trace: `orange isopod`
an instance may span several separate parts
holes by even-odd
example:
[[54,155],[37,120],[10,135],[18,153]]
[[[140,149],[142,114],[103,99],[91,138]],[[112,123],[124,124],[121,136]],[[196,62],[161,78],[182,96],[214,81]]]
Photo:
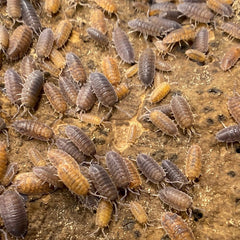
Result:
[[165,97],[167,96],[167,95],[170,91],[171,90],[170,85],[168,82],[163,82],[155,88],[152,92],[149,98],[149,102],[152,103],[156,103],[160,101]]
[[79,117],[80,121],[86,122],[86,123],[94,125],[101,125],[101,124],[103,120],[103,119],[95,115],[87,113],[86,114],[82,113],[78,115],[80,116]]
[[[43,62],[39,64],[40,69],[44,72],[48,73],[54,77],[58,78],[61,72],[60,69],[59,69],[51,62],[46,60],[44,61]],[[54,61],[58,61],[56,60],[54,59]],[[55,57],[56,59],[56,56]],[[62,62],[62,59],[61,60]],[[63,63],[62,64],[63,66]]]
[[236,45],[232,47],[226,52],[226,53],[220,63],[220,66],[223,71],[227,71],[228,70],[235,65],[238,60],[240,57],[240,45]]
[[121,80],[120,73],[118,67],[118,65],[115,59],[111,57],[107,56],[102,61],[102,69],[103,73],[107,78],[110,82],[110,83],[114,85],[118,84]]
[[59,10],[61,6],[61,0],[45,0],[44,6],[44,10],[48,13],[47,14],[51,15],[52,14],[56,14]]
[[105,11],[107,11],[109,13],[115,13],[117,12],[117,8],[113,0],[94,0],[97,4],[98,5]]
[[43,156],[38,149],[34,148],[30,148],[28,151],[28,155],[30,160],[33,164],[33,165],[39,167],[48,165],[47,164],[47,162]]
[[187,57],[195,61],[200,62],[205,62],[207,57],[206,56],[205,54],[196,49],[189,49],[184,53],[188,56]]
[[9,41],[9,35],[7,29],[2,25],[0,25],[0,52],[1,50],[5,51],[8,47]]
[[130,210],[137,221],[141,224],[145,225],[145,226],[147,225],[148,217],[146,213],[146,212],[143,207],[139,202],[135,201],[131,201],[130,204]]
[[10,184],[18,171],[18,166],[17,164],[13,162],[14,163],[10,163],[8,166],[3,178],[1,182],[3,186],[7,187],[9,184],[10,186]]
[[134,64],[134,65],[128,68],[125,73],[126,78],[128,78],[132,77],[138,73],[138,64]]
[[201,173],[202,161],[202,151],[200,146],[196,144],[195,144],[190,147],[190,148],[187,155],[185,169],[185,173],[189,180],[192,181],[199,177]]
[[7,168],[8,160],[7,162],[7,157],[6,144],[4,142],[0,142],[0,182],[4,176],[5,173]]
[[115,93],[116,93],[119,100],[123,99],[130,91],[129,87],[128,87],[127,83],[121,83],[121,84],[115,87],[114,86]]
[[92,27],[100,31],[104,34],[106,34],[107,31],[107,27],[104,14],[100,9],[93,9],[91,13],[90,21],[91,23],[91,27]]
[[49,57],[52,62],[57,68],[62,69],[64,68],[65,64],[65,59],[61,53],[61,52],[54,48],[53,48],[51,52]]

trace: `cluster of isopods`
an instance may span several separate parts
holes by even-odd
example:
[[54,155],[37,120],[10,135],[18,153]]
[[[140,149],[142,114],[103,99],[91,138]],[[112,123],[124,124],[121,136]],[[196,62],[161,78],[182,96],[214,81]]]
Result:
[[[7,134],[6,128],[12,128],[22,135],[45,142],[54,142],[58,149],[50,147],[47,153],[48,160],[35,148],[29,149],[29,158],[34,166],[31,171],[18,173],[17,163],[7,163],[7,147],[5,143],[0,143],[0,214],[7,232],[16,237],[23,237],[27,234],[28,222],[24,201],[20,194],[27,195],[47,194],[66,186],[72,194],[77,195],[84,206],[90,209],[96,209],[96,221],[97,231],[101,228],[103,235],[107,238],[103,228],[109,226],[114,210],[117,216],[117,207],[127,206],[138,223],[146,226],[150,222],[144,208],[139,201],[125,201],[128,193],[140,195],[142,182],[139,171],[152,183],[157,185],[160,189],[157,195],[162,202],[178,212],[191,212],[193,201],[188,192],[194,181],[201,176],[202,152],[199,145],[193,144],[189,149],[186,159],[185,175],[171,160],[162,160],[161,165],[148,154],[139,154],[136,158],[137,169],[133,162],[114,151],[108,151],[105,155],[105,162],[102,162],[94,142],[82,129],[74,125],[66,125],[63,136],[58,136],[52,128],[35,119],[22,118],[27,111],[31,118],[35,118],[34,114],[43,91],[50,104],[59,117],[71,116],[89,124],[101,126],[105,120],[109,120],[114,107],[121,110],[116,104],[131,92],[128,81],[122,81],[122,76],[114,53],[103,58],[100,71],[91,72],[88,77],[87,71],[78,53],[72,51],[65,54],[64,49],[68,42],[78,43],[80,39],[77,30],[77,21],[69,18],[77,10],[78,4],[91,9],[90,24],[86,30],[86,42],[92,41],[104,51],[111,48],[105,15],[105,11],[116,20],[112,33],[112,42],[121,61],[132,66],[126,69],[126,78],[130,80],[137,72],[140,81],[146,89],[154,85],[154,89],[146,100],[151,104],[156,104],[163,100],[170,91],[171,82],[157,80],[155,71],[170,72],[173,67],[167,60],[159,59],[153,48],[147,47],[136,62],[136,53],[127,33],[123,29],[121,16],[119,16],[117,4],[112,0],[96,0],[85,3],[72,0],[45,0],[43,8],[46,15],[51,18],[64,11],[65,19],[60,21],[54,31],[48,26],[43,26],[36,10],[40,6],[36,3],[25,0],[0,1],[0,7],[6,3],[7,17],[11,19],[11,29],[14,29],[9,37],[10,30],[4,25],[0,25],[0,60],[2,64],[21,60],[20,74],[13,68],[8,68],[4,74],[5,93],[9,101],[18,108],[12,119],[20,114],[21,119],[13,120],[10,126],[6,125],[4,119],[0,118],[0,130]],[[171,51],[177,42],[194,42],[185,53],[190,59],[203,63],[208,61],[210,31],[207,26],[212,24],[233,38],[239,39],[240,26],[232,22],[214,23],[214,12],[229,20],[234,14],[231,0],[209,0],[205,1],[183,0],[179,3],[158,0],[151,4],[147,2],[130,2],[131,6],[146,13],[144,20],[139,18],[128,21],[128,27],[134,32],[140,32],[147,39],[152,37],[154,46],[163,58],[167,55],[173,55]],[[170,103],[152,108],[138,118],[150,120],[162,133],[176,138],[179,134],[177,125],[190,135],[195,134],[193,113],[187,100],[183,96],[174,95]],[[191,230],[179,214],[171,212],[163,212],[160,223],[171,239],[195,239]],[[239,125],[234,125],[219,131],[216,136],[217,140],[229,143],[239,141],[240,130]],[[240,45],[234,45],[225,55],[220,64],[223,71],[229,70],[240,58]],[[233,117],[239,124],[239,108],[240,98],[237,94],[228,101],[228,110]],[[108,115],[102,117],[89,113],[97,101],[110,110]],[[129,130],[129,142],[134,144],[136,125],[132,124]],[[186,17],[195,22],[195,27],[185,23]],[[207,27],[196,27],[197,23],[204,23]],[[11,145],[7,137],[7,143]]]

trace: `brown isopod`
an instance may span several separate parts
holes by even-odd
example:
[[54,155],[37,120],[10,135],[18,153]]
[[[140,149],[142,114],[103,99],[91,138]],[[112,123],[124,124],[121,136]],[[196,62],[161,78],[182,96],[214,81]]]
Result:
[[91,235],[95,234],[96,233],[101,229],[102,233],[106,239],[108,239],[104,231],[104,228],[108,226],[112,216],[113,211],[113,207],[112,203],[106,200],[102,199],[101,199],[98,205],[97,211],[96,214],[96,220],[95,220],[97,227],[98,227],[96,231],[94,231]]
[[111,176],[112,176],[113,181],[115,184],[117,188],[127,188],[130,182],[130,179],[128,169],[126,164],[121,155],[113,151],[110,151],[106,153],[106,164]]
[[221,30],[227,33],[232,37],[238,39],[240,39],[240,25],[235,23],[227,22],[223,22],[220,27]]
[[54,41],[54,36],[51,28],[45,28],[41,33],[38,39],[38,41],[36,47],[36,52],[38,57],[41,58],[45,58],[49,57],[50,53],[51,53]]
[[135,218],[139,223],[144,225],[147,226],[148,218],[147,214],[146,213],[146,212],[143,207],[139,202],[135,201],[130,201],[129,207],[131,212]]
[[[47,61],[46,60],[44,61],[43,62],[39,64],[40,69],[44,72],[48,73],[53,76],[53,77],[58,78],[61,72],[59,68],[56,67],[55,64],[51,63],[53,62]],[[65,65],[65,62],[64,64],[62,63],[61,65]],[[64,59],[60,58],[61,61]]]
[[107,30],[107,27],[105,17],[103,12],[99,9],[93,9],[91,12],[90,23],[91,21],[91,27],[92,27],[100,31],[104,34],[106,34]]
[[173,208],[179,211],[186,211],[191,208],[193,202],[191,197],[185,193],[172,187],[166,187],[160,190],[158,195],[161,201]]
[[75,54],[71,52],[70,52],[66,54],[66,63],[71,76],[73,79],[73,80],[82,84],[86,82],[87,78],[85,70],[83,66],[79,57]]
[[21,7],[20,0],[7,0],[7,12],[9,16],[10,17],[14,19],[16,19],[20,18],[22,14],[21,11]]
[[14,104],[20,105],[21,104],[21,100],[20,95],[22,91],[23,85],[22,87],[22,82],[21,78],[18,73],[14,70],[10,68],[5,72],[4,77],[4,79],[6,91],[6,95],[13,105]]
[[36,104],[39,99],[39,96],[41,92],[43,85],[44,81],[44,77],[43,73],[39,70],[35,70],[28,76],[24,84],[22,89],[21,98],[22,106],[26,107],[27,108],[34,108]]
[[227,4],[220,2],[222,1],[216,0],[207,0],[206,3],[209,8],[218,14],[224,17],[229,17],[229,18],[233,16],[233,10],[231,6]]
[[164,170],[166,173],[166,178],[167,178],[166,182],[168,182],[173,186],[179,189],[180,189],[186,186],[189,182],[187,178],[182,172],[174,163],[169,160],[163,160],[162,162],[162,166]]
[[61,6],[61,0],[45,0],[44,7],[45,12],[50,15],[52,14],[56,14],[59,10]]
[[111,84],[115,85],[120,83],[121,79],[120,73],[119,71],[118,64],[114,58],[108,56],[104,58],[103,58],[101,67],[102,67],[103,74],[105,75]]
[[6,187],[11,184],[12,181],[18,171],[18,165],[15,163],[10,163],[7,168],[5,173],[4,176],[1,181],[2,185]]
[[156,103],[160,101],[165,97],[166,97],[168,93],[169,93],[171,88],[170,89],[170,84],[167,82],[163,82],[153,90],[149,97],[149,102],[152,103]]
[[149,9],[149,8],[148,4],[141,2],[134,2],[133,1],[132,6],[135,10],[135,12],[143,12],[147,13]]
[[96,153],[96,149],[94,144],[90,138],[79,128],[77,126],[69,125],[65,128],[65,132],[69,139],[77,146],[79,150],[83,152],[83,154],[87,155],[88,156],[94,156]]
[[117,8],[113,0],[94,0],[97,4],[98,5],[105,11],[107,11],[109,13],[115,13],[117,12]]
[[132,77],[136,74],[138,73],[138,64],[135,64],[133,65],[126,70],[125,74],[126,78],[128,78]]
[[79,163],[85,162],[86,158],[83,154],[69,139],[65,138],[57,138],[56,141],[56,145],[58,148],[59,149],[67,153],[72,157]]
[[76,101],[77,111],[79,110],[83,111],[87,111],[91,109],[97,100],[97,98],[94,92],[93,91],[91,84],[89,82],[82,86],[78,93],[78,95]]
[[97,125],[101,125],[103,121],[103,119],[96,115],[87,113],[85,114],[86,113],[81,113],[79,116],[80,121],[84,122],[88,124]]
[[33,165],[39,167],[48,165],[47,164],[47,162],[41,153],[35,148],[30,148],[28,151],[28,155],[30,160],[33,164]]
[[60,69],[63,69],[65,65],[66,64],[65,59],[62,54],[61,52],[54,48],[53,48],[49,56],[50,59],[55,66]]
[[52,106],[56,112],[63,114],[66,112],[67,108],[67,104],[62,95],[58,87],[52,83],[51,82],[47,82],[46,84],[45,82],[43,89],[44,87],[44,93],[45,93],[47,98]]
[[187,129],[188,134],[191,135],[191,131],[194,133],[193,125],[194,121],[193,114],[192,112],[189,104],[185,98],[181,96],[177,95],[175,95],[172,99],[170,104],[171,104],[172,111],[175,119],[178,124],[183,130]]
[[0,182],[1,182],[7,169],[7,166],[8,162],[7,157],[6,144],[4,142],[0,142]]
[[206,61],[207,60],[207,56],[203,53],[200,51],[196,49],[188,49],[185,53],[188,58],[197,62],[200,62],[201,63]]
[[36,64],[32,56],[26,56],[22,59],[20,67],[21,73],[21,75],[25,78],[27,78],[33,71],[37,70]]
[[128,169],[130,181],[129,184],[129,189],[134,189],[138,188],[142,185],[142,181],[138,171],[136,167],[135,166],[132,161],[126,158],[123,158],[124,161]]
[[51,128],[39,122],[31,120],[16,120],[12,125],[15,130],[21,134],[29,137],[30,138],[39,139],[37,140],[45,141],[49,141],[53,136],[53,132]]
[[185,222],[180,216],[174,213],[170,212],[164,212],[161,217],[161,224],[164,229],[167,233],[171,239],[178,240],[195,240],[195,238],[192,232],[192,231]]
[[58,81],[58,82],[60,89],[62,95],[66,101],[69,105],[74,106],[76,105],[76,102],[78,94],[78,89],[76,85],[70,78],[64,77],[60,77]]
[[220,66],[223,71],[227,71],[228,70],[235,65],[238,60],[240,57],[240,45],[235,45],[233,46],[228,50],[227,51],[222,59],[220,63]]
[[187,155],[185,169],[185,173],[187,177],[190,181],[192,181],[199,177],[201,173],[202,161],[202,151],[200,146],[196,144],[195,144],[190,147],[190,148]]
[[240,122],[240,95],[237,93],[235,93],[233,97],[229,98],[227,103],[228,109],[231,115],[235,121],[239,124]]
[[158,184],[163,181],[164,177],[165,179],[166,174],[162,167],[149,155],[143,154],[139,154],[137,157],[137,165],[139,169],[144,175],[147,179],[147,181],[149,181],[153,183]]
[[186,26],[179,29],[177,29],[171,32],[165,37],[163,39],[163,44],[173,44],[177,42],[190,40],[195,38],[195,29],[190,26]]
[[213,19],[214,15],[211,11],[207,6],[206,3],[193,3],[185,2],[183,3],[182,3],[177,6],[177,10],[181,12],[188,17],[198,22],[205,23],[209,23]]
[[6,26],[0,25],[0,51],[4,51],[4,53],[7,49],[9,44],[9,35],[7,29],[4,27]]
[[105,35],[100,31],[94,28],[91,27],[87,29],[87,32],[90,37],[91,38],[101,46],[106,47],[109,43],[109,41],[106,35]]
[[195,39],[194,40],[194,44],[193,42],[192,48],[197,50],[203,53],[207,53],[208,51],[209,34],[207,28],[201,27],[203,28],[200,28],[196,35]]
[[118,98],[115,91],[113,87],[106,77],[101,73],[97,72],[94,72],[90,74],[89,79],[91,85],[95,94],[96,94],[98,101],[103,105],[107,107],[113,107],[118,100]]
[[97,164],[91,164],[89,169],[89,173],[92,181],[98,193],[103,197],[104,197],[109,200],[113,201],[117,199],[118,198],[118,194],[117,189],[109,175],[105,169],[101,166]]
[[77,195],[83,195],[83,196],[87,195],[88,192],[90,187],[88,180],[86,179],[80,171],[79,167],[77,168],[75,168],[75,166],[68,163],[63,163],[58,166],[57,171],[59,177],[62,181],[67,187],[71,192]]
[[172,71],[172,65],[167,61],[163,61],[159,59],[157,60],[156,60],[155,64],[155,68],[160,71],[164,72],[168,72]]
[[216,137],[217,141],[222,142],[231,143],[236,142],[240,142],[240,125],[231,125],[233,126],[226,127],[217,132]]
[[149,113],[149,119],[153,124],[154,125],[165,134],[171,136],[177,136],[178,134],[178,130],[176,124],[166,115],[162,112],[157,110],[154,110]]
[[31,195],[46,194],[52,191],[53,191],[53,187],[48,184],[50,183],[45,182],[39,178],[32,172],[22,172],[24,173],[19,173],[14,179],[13,184],[16,188],[17,191],[22,194]]
[[155,62],[156,60],[155,55],[152,49],[150,48],[146,48],[142,53],[139,59],[138,68],[138,73],[140,81],[147,87],[153,84],[155,73]]
[[113,40],[117,53],[122,60],[123,61],[130,64],[135,63],[134,51],[132,46],[130,42],[126,33],[116,24],[114,28],[114,30],[112,34],[113,38]]
[[63,47],[69,38],[70,35],[73,27],[70,21],[66,20],[62,20],[57,26],[55,32],[54,31],[55,44],[57,48],[59,48]]
[[16,28],[10,37],[9,42],[9,46],[7,52],[7,54],[10,60],[17,60],[23,57],[29,48],[32,42],[32,30],[26,25],[20,25],[20,26]]
[[137,124],[133,123],[132,123],[129,128],[127,138],[127,143],[131,144],[135,143],[135,142],[139,136],[138,131],[139,131],[138,126]]
[[28,221],[27,214],[25,208],[24,200],[23,199],[17,191],[11,190],[6,190],[0,197],[0,214],[8,233],[18,238],[24,238],[27,232],[28,228]]
[[119,100],[123,99],[126,95],[127,96],[130,91],[130,90],[127,83],[120,83],[122,84],[118,85],[115,87],[114,88],[115,91]]
[[33,173],[39,178],[43,181],[48,183],[56,188],[61,188],[63,187],[63,183],[62,183],[57,175],[57,171],[55,167],[51,166],[44,166],[40,167],[34,167],[33,169]]
[[34,32],[38,34],[41,30],[42,27],[41,24],[39,17],[38,17],[34,7],[33,6],[28,0],[20,0],[21,3],[22,15],[23,22],[32,29],[33,29]]

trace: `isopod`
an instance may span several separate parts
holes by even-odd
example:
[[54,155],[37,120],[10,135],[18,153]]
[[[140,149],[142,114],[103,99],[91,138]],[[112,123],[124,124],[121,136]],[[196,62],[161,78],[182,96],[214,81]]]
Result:
[[240,123],[240,97],[238,93],[235,93],[233,97],[229,98],[227,103],[228,109],[234,120],[238,123]]
[[170,84],[167,82],[163,82],[153,90],[149,98],[149,102],[152,103],[156,103],[160,101],[165,97],[166,97],[168,93],[169,93],[171,88],[170,89]]
[[7,29],[2,25],[0,25],[0,52],[1,50],[5,52],[7,50],[9,43],[9,35]]
[[69,139],[77,146],[79,150],[83,152],[83,154],[87,155],[88,156],[94,156],[96,153],[96,149],[94,144],[90,138],[79,128],[77,126],[69,125],[65,128],[65,132]]
[[90,17],[91,27],[92,27],[98,30],[104,34],[106,34],[107,30],[107,27],[105,17],[103,12],[99,9],[93,9],[91,13],[91,19]]
[[0,181],[1,183],[7,169],[7,165],[8,163],[7,157],[6,144],[2,142],[0,142]]
[[0,197],[0,211],[1,217],[8,232],[12,235],[18,238],[22,237],[22,238],[26,235],[28,228],[28,220],[23,198],[20,195],[17,191],[11,190],[6,190]]
[[7,168],[5,173],[4,176],[1,181],[2,185],[6,187],[11,184],[12,181],[18,171],[18,165],[15,163],[10,163]]
[[5,72],[4,77],[4,79],[6,91],[6,95],[13,105],[14,104],[20,105],[21,104],[21,100],[20,95],[22,91],[22,82],[21,78],[18,73],[14,70],[10,68]]
[[171,11],[175,11],[177,10],[176,7],[175,3],[173,3],[168,1],[166,2],[162,2],[156,3],[151,5],[149,12],[149,16],[151,16],[159,14],[161,12]]
[[134,51],[132,46],[130,42],[126,33],[116,24],[114,28],[114,30],[112,34],[113,36],[113,40],[117,53],[122,60],[123,61],[130,64],[135,63]]
[[96,42],[100,45],[106,47],[109,43],[109,41],[106,35],[105,35],[100,31],[94,28],[91,27],[87,29],[87,32],[90,37]]
[[37,68],[34,60],[32,56],[26,56],[22,59],[20,67],[21,73],[21,75],[25,78],[27,78],[33,71],[37,70]]
[[30,138],[39,139],[37,140],[45,141],[49,141],[53,136],[53,132],[51,128],[39,122],[31,120],[16,120],[12,125],[15,130],[21,134],[29,137]]
[[21,5],[19,0],[7,0],[7,12],[10,17],[14,19],[16,19],[20,18],[22,14],[21,13]]
[[86,113],[81,113],[79,116],[80,121],[82,121],[89,124],[96,125],[101,125],[103,120],[103,119],[96,115],[87,113],[85,114]]
[[39,58],[45,58],[49,57],[50,53],[51,53],[54,41],[54,36],[52,31],[51,28],[45,28],[41,33],[38,39],[38,41],[36,47],[36,52]]
[[236,142],[240,142],[240,125],[231,125],[233,126],[226,127],[217,132],[216,137],[217,141],[222,142],[231,143]]
[[114,89],[110,82],[108,80],[102,73],[95,72],[90,74],[89,79],[91,85],[93,90],[96,95],[99,102],[103,105],[107,107],[113,107],[118,100],[118,98]]
[[185,53],[188,58],[193,60],[197,62],[205,62],[207,58],[205,54],[200,51],[196,49],[188,49]]
[[166,173],[166,177],[169,183],[173,186],[179,189],[180,189],[187,185],[189,182],[187,178],[182,172],[174,163],[169,160],[163,160],[162,163],[162,167]]
[[192,47],[192,48],[197,50],[203,53],[207,53],[208,51],[209,34],[207,28],[202,27],[197,33],[193,44]]
[[145,154],[139,154],[137,157],[137,165],[140,170],[144,175],[147,179],[147,181],[151,181],[153,183],[158,184],[163,181],[164,177],[165,179],[166,174],[162,167],[150,156]]
[[239,45],[235,45],[233,46],[229,49],[227,51],[222,59],[220,63],[220,66],[223,71],[227,71],[228,70],[235,65],[238,60],[240,57],[240,47]]
[[72,31],[73,26],[72,25],[70,21],[66,20],[63,20],[59,22],[54,33],[55,44],[57,48],[59,48],[63,47],[69,38],[70,35]]
[[214,0],[207,0],[206,3],[209,8],[218,14],[224,17],[229,17],[229,18],[233,16],[233,10],[231,6],[227,4],[220,2],[222,1]]
[[152,49],[150,48],[148,48],[144,50],[139,59],[138,68],[138,73],[140,81],[147,87],[153,84],[155,73],[155,55]]
[[136,139],[137,139],[139,134],[138,135],[139,128],[138,130],[138,125],[134,123],[132,123],[129,128],[127,138],[127,143],[131,144],[135,143]]
[[239,25],[235,23],[227,22],[223,22],[220,27],[221,30],[227,33],[232,37],[237,38],[235,39],[240,39],[240,25]]
[[[49,61],[46,61],[45,59],[45,61],[39,64],[40,69],[44,72],[48,73],[56,78],[58,78],[61,72],[59,68],[56,67],[56,65]],[[61,65],[61,66],[65,64],[66,63],[62,62]],[[64,59],[60,58],[61,61],[63,61],[63,60]]]
[[127,83],[122,83],[120,84],[115,87],[114,88],[114,89],[119,100],[123,99],[126,95],[127,96],[130,91],[129,87],[128,87]]
[[47,14],[51,15],[52,14],[56,14],[59,10],[61,6],[61,0],[46,0],[44,4],[44,10],[45,10]]
[[79,82],[82,84],[86,82],[87,78],[85,70],[83,66],[79,57],[75,54],[71,52],[70,52],[66,54],[66,63],[71,76],[72,77],[74,81]]
[[172,187],[166,187],[160,190],[158,195],[161,201],[173,208],[179,211],[186,211],[190,208],[191,208],[193,202],[191,197],[185,193]]
[[97,4],[98,5],[105,11],[107,11],[109,13],[115,13],[117,12],[117,8],[113,0],[94,0]]
[[65,59],[60,51],[56,50],[58,49],[53,48],[49,56],[50,59],[55,66],[60,69],[63,69],[66,63]]
[[7,52],[7,54],[10,60],[17,60],[23,57],[29,48],[32,42],[32,30],[26,25],[20,25],[20,26],[16,28],[10,37],[9,42],[9,46]]
[[28,155],[30,160],[33,164],[33,165],[39,167],[48,165],[47,164],[47,162],[44,157],[39,151],[38,149],[34,148],[30,148],[28,151]]
[[181,24],[180,24],[177,22],[176,21],[163,18],[155,16],[151,17],[150,18],[150,22],[154,24],[153,27],[153,28],[156,27],[154,28],[158,27],[161,32],[162,33],[167,34],[165,33],[170,32],[174,30],[174,29],[178,29],[182,27]]
[[195,238],[192,232],[192,231],[185,222],[180,216],[174,213],[170,212],[164,212],[161,217],[161,224],[164,229],[167,233],[171,239],[178,240],[195,240]]
[[113,201],[117,199],[118,198],[118,194],[117,189],[109,175],[103,167],[97,164],[91,164],[89,170],[90,176],[93,183],[98,193],[102,196],[109,200]]
[[201,173],[202,161],[202,151],[200,146],[196,144],[195,144],[190,147],[190,148],[187,155],[185,169],[185,173],[189,180],[192,181],[199,177]]
[[44,87],[44,93],[45,93],[47,98],[54,109],[55,111],[60,113],[63,114],[66,112],[67,108],[67,104],[62,95],[58,87],[52,83],[51,82],[47,82],[46,84],[45,82],[43,89]]
[[125,73],[127,79],[128,78],[135,76],[134,75],[138,73],[138,64],[135,64],[133,65],[127,69]]
[[146,225],[147,225],[148,220],[148,216],[147,216],[146,212],[143,207],[139,202],[135,201],[130,201],[129,208],[130,206],[130,210],[133,215],[137,221],[138,222],[141,224]]

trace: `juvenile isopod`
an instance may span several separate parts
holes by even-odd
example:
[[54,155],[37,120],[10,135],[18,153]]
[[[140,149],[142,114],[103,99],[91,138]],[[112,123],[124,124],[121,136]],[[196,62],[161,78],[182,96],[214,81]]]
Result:
[[12,125],[15,130],[21,134],[29,137],[30,138],[39,139],[37,140],[45,141],[49,141],[53,136],[53,132],[51,128],[39,122],[31,120],[16,120]]
[[10,60],[17,60],[23,57],[29,48],[32,42],[32,30],[26,25],[20,25],[20,26],[16,28],[10,37],[9,42],[9,46],[7,52],[7,54]]
[[130,42],[126,33],[116,24],[114,28],[114,30],[112,34],[113,36],[113,40],[117,53],[121,59],[125,62],[130,64],[135,63],[134,51],[132,46]]
[[87,155],[88,156],[94,156],[96,153],[96,149],[94,144],[90,138],[79,128],[77,126],[69,125],[65,128],[65,132],[69,139],[77,146],[79,150],[83,152],[83,154]]
[[61,6],[61,0],[46,0],[44,4],[44,9],[46,13],[50,15],[52,14],[56,14],[59,10]]
[[185,98],[181,96],[177,95],[176,95],[172,98],[171,102],[171,106],[174,117],[179,126],[184,130],[187,129],[189,135],[191,132],[189,131],[194,131],[193,126],[192,128],[194,121],[193,114],[192,112],[189,104]]
[[97,164],[91,164],[89,170],[90,176],[93,183],[98,193],[102,196],[109,200],[113,201],[117,199],[118,198],[118,194],[117,189],[109,175],[103,167]]
[[169,93],[171,88],[170,89],[170,84],[167,82],[161,82],[163,83],[159,83],[161,84],[155,88],[150,95],[149,100],[150,103],[156,103],[160,101],[165,97],[166,97],[168,93]]
[[235,65],[238,60],[240,57],[240,47],[239,45],[235,45],[233,46],[229,49],[227,51],[223,57],[220,63],[220,66],[223,71],[227,71],[228,70]]
[[137,221],[138,222],[141,224],[145,225],[146,226],[148,221],[148,217],[146,213],[146,212],[143,207],[139,202],[135,201],[130,201],[129,208],[130,206],[130,210],[133,215]]
[[144,175],[147,179],[147,181],[150,181],[156,184],[158,184],[163,181],[164,177],[165,179],[166,174],[162,167],[150,156],[145,154],[139,154],[137,157],[137,165],[139,169]]
[[118,66],[118,64],[114,58],[108,56],[104,58],[103,57],[102,64],[102,70],[104,75],[106,76],[110,83],[114,85],[119,84],[119,83],[121,80],[120,74]]
[[127,143],[131,144],[135,143],[135,142],[139,136],[139,132],[138,125],[134,123],[132,123],[129,128],[127,138]]
[[0,181],[1,183],[7,169],[7,165],[8,163],[7,157],[6,144],[2,142],[0,142]]
[[119,100],[123,99],[126,95],[127,96],[130,91],[130,90],[127,83],[122,83],[120,84],[115,87],[114,88],[115,91]]
[[231,143],[236,142],[240,142],[240,125],[231,125],[233,126],[226,127],[217,132],[216,137],[217,141],[222,142]]
[[72,31],[73,26],[72,25],[70,21],[66,20],[63,20],[59,22],[54,33],[55,44],[57,48],[59,48],[63,47],[69,38],[70,35]]
[[167,182],[168,182],[173,186],[179,189],[184,188],[189,182],[187,178],[182,172],[174,163],[169,160],[163,160],[162,162],[162,166],[164,170],[166,173]]
[[54,36],[52,31],[51,28],[45,28],[41,33],[38,39],[38,41],[36,47],[36,52],[39,58],[45,58],[49,57],[50,53],[51,53],[54,41]]
[[14,163],[10,163],[7,168],[5,173],[4,176],[1,181],[2,185],[6,187],[11,184],[13,179],[18,171],[18,166],[17,164],[13,162]]
[[196,49],[188,49],[185,53],[188,58],[197,62],[201,62],[201,63],[206,61],[207,60],[207,56],[203,53],[200,51]]
[[138,73],[140,81],[147,87],[153,84],[155,73],[155,55],[152,49],[150,48],[146,48],[148,49],[144,50],[139,59],[138,68]]
[[87,113],[81,113],[79,116],[80,121],[90,124],[95,125],[101,125],[103,121],[103,119],[96,115]]
[[13,184],[16,188],[18,192],[22,194],[31,195],[46,194],[53,191],[53,187],[48,184],[50,183],[45,182],[39,178],[32,172],[24,172],[16,175],[16,176],[14,179]]
[[106,47],[109,43],[109,41],[106,35],[105,35],[100,31],[94,28],[91,27],[87,29],[87,32],[90,37],[91,38],[100,45]]
[[87,78],[85,70],[83,66],[79,57],[75,54],[71,52],[70,52],[66,54],[66,63],[71,76],[73,79],[73,80],[82,84],[86,82]]
[[45,166],[47,165],[47,161],[46,161],[44,156],[42,155],[38,149],[34,148],[30,148],[28,151],[28,155],[30,160],[33,164],[33,165],[38,167]]
[[77,110],[86,111],[90,110],[93,106],[97,100],[97,98],[90,83],[89,82],[82,86],[78,93],[76,101],[77,109]]
[[175,213],[169,212],[164,212],[161,217],[161,224],[164,229],[167,233],[171,239],[178,240],[195,240],[195,238],[192,232],[192,231],[181,217]]
[[67,109],[67,105],[66,102],[63,97],[58,87],[52,83],[51,82],[47,82],[46,84],[45,82],[43,89],[44,87],[44,93],[45,93],[47,98],[54,109],[55,111],[60,113],[63,114],[65,113]]
[[135,64],[133,65],[126,70],[125,74],[126,78],[128,78],[132,77],[136,74],[138,73],[138,64]]
[[195,144],[190,147],[190,148],[187,155],[185,169],[185,173],[187,177],[190,181],[192,181],[199,177],[201,173],[202,161],[202,151],[200,146],[196,144]]
[[185,193],[172,187],[165,187],[159,191],[159,195],[158,195],[161,201],[173,208],[179,211],[186,211],[190,208],[191,208],[193,202],[191,197]]
[[0,197],[0,214],[6,228],[9,233],[14,236],[18,238],[24,238],[27,232],[28,228],[28,220],[23,198],[20,195],[17,191],[11,190],[6,190]]
[[106,77],[103,74],[96,72],[90,74],[89,79],[91,85],[95,94],[96,94],[98,101],[103,105],[107,107],[113,107],[118,100],[118,98],[115,91],[113,87]]
[[10,68],[5,72],[4,77],[4,79],[6,91],[6,94],[11,103],[14,104],[20,105],[21,103],[21,99],[20,95],[22,91],[23,85],[22,87],[22,82],[21,78],[18,73],[14,70]]

